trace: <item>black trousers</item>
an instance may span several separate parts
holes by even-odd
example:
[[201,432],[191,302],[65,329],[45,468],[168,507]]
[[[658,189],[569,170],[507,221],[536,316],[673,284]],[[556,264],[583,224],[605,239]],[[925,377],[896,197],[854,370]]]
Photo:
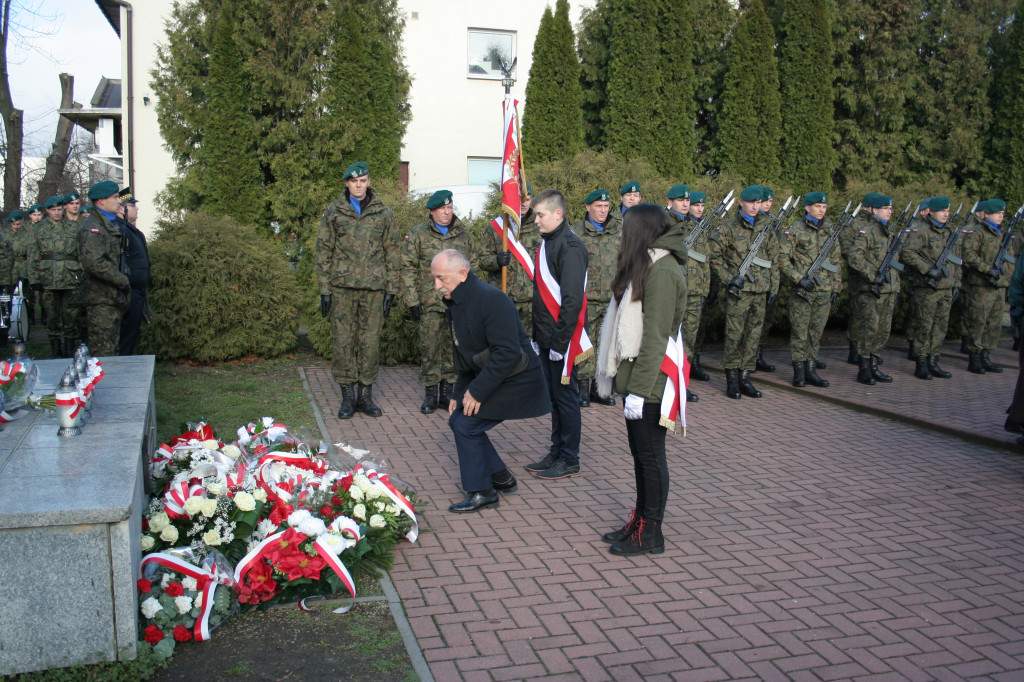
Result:
[[146,288],[137,288],[133,285],[131,291],[128,310],[123,314],[121,325],[119,347],[119,355],[124,356],[133,355],[136,344],[138,340],[146,297]]
[[633,457],[637,491],[636,504],[637,511],[645,520],[663,522],[669,487],[669,477],[665,446],[667,429],[659,424],[660,414],[657,403],[645,403],[641,420],[626,420],[628,442]]

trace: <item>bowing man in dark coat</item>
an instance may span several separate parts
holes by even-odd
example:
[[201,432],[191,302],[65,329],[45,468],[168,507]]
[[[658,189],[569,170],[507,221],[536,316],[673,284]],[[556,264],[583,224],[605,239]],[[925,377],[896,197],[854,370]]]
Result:
[[448,323],[453,337],[454,361],[457,377],[449,407],[449,421],[456,443],[463,487],[469,497],[449,507],[452,512],[472,512],[499,506],[498,493],[513,492],[518,485],[491,443],[486,432],[504,420],[538,417],[550,413],[551,407],[539,360],[522,326],[515,305],[505,293],[477,278],[471,271],[468,258],[457,250],[447,249],[438,253],[430,264],[435,288],[443,295]]

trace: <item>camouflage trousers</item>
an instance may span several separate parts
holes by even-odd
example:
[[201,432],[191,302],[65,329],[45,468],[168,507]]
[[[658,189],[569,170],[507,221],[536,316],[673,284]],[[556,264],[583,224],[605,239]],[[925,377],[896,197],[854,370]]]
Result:
[[904,326],[905,335],[909,342],[913,342],[917,326],[917,296],[913,288],[908,287],[905,289],[906,303],[906,314]]
[[915,325],[913,339],[915,355],[919,357],[924,356],[938,355],[946,335],[952,299],[952,291],[948,289],[934,290],[919,287],[914,289]]
[[[608,308],[608,302],[593,301],[587,300],[587,320],[586,331],[596,350],[599,341],[601,328]],[[591,354],[588,358],[578,365],[578,379],[593,379],[596,373],[596,352]]]
[[993,350],[997,347],[1002,329],[1002,320],[1006,307],[1006,287],[969,286],[964,289],[965,298],[964,323],[969,341],[969,350],[974,353]]
[[848,296],[850,311],[848,319],[847,338],[850,343],[856,344],[861,334],[860,326],[862,316],[858,310],[860,303],[860,294],[855,291],[853,287],[848,287]]
[[331,325],[333,344],[331,370],[335,381],[344,387],[357,382],[366,385],[375,384],[379,375],[379,351],[381,331],[383,326],[383,303],[385,294],[384,290],[364,290],[340,288],[332,288]]
[[119,355],[120,326],[123,314],[122,308],[116,305],[90,305],[85,307],[85,312],[88,337],[88,346],[91,354],[97,357],[110,357]]
[[64,289],[52,290],[48,289],[43,292],[43,305],[47,315],[47,328],[49,339],[74,339],[78,338],[79,307],[79,291],[74,289]]
[[774,322],[774,313],[777,303],[777,296],[771,307],[767,307],[767,297],[771,295],[770,293],[763,294],[766,299],[766,305],[764,319],[759,337],[758,344],[760,346],[765,346],[767,343],[769,334]]
[[828,319],[831,307],[829,291],[816,291],[808,293],[808,301],[799,296],[794,287],[789,298],[790,344],[791,362],[800,362],[816,360],[819,354],[821,337]]
[[764,320],[766,304],[766,293],[751,294],[742,293],[739,299],[729,294],[724,294],[726,298],[725,309],[725,337],[722,364],[723,369],[755,370],[756,352]]
[[425,386],[437,384],[444,380],[454,385],[456,374],[454,367],[452,340],[444,312],[429,310],[424,312],[418,324],[420,333],[421,351],[421,360],[420,383]]
[[515,302],[515,305],[527,337],[532,338],[532,300],[524,302]]
[[857,331],[857,336],[852,338],[858,354],[864,357],[879,356],[886,345],[890,334],[892,317],[896,298],[894,293],[883,293],[879,299],[869,292],[859,292],[851,300],[851,318],[850,329]]
[[687,305],[683,320],[683,335],[686,352],[688,356],[698,355],[701,351],[703,336],[700,332],[702,315],[706,300],[706,296],[690,295],[687,300]]

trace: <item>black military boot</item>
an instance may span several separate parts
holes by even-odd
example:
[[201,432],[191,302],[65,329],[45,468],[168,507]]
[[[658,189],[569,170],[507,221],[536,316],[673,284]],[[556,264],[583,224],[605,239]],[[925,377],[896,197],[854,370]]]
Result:
[[763,346],[758,346],[756,354],[756,370],[761,371],[771,372],[775,370],[775,365],[768,363],[763,356]]
[[431,414],[438,408],[439,392],[439,384],[434,384],[425,386],[425,396],[420,408],[421,414]]
[[816,369],[827,369],[827,364],[819,359],[815,359],[811,361],[813,365]]
[[602,535],[602,540],[607,543],[615,543],[624,539],[633,533],[641,517],[640,517],[635,508],[631,510],[630,518],[622,529],[611,531]]
[[664,541],[661,529],[661,522],[641,518],[633,532],[627,537],[613,544],[610,549],[610,553],[621,556],[634,556],[646,553],[660,554],[664,552]]
[[739,379],[740,369],[726,369],[727,387],[727,397],[735,399],[741,399],[741,392],[739,386]]
[[686,398],[687,402],[695,402],[699,401],[699,396],[688,389],[686,389]]
[[875,385],[876,381],[873,375],[871,364],[871,360],[869,357],[859,356],[859,368],[856,380],[860,383],[868,385]]
[[970,352],[968,356],[968,360],[967,371],[971,373],[980,374],[985,374],[986,370],[982,365],[979,353]]
[[382,410],[373,402],[372,391],[372,385],[364,385],[359,383],[357,393],[356,408],[367,416],[378,417],[382,416]]
[[590,407],[590,388],[591,380],[587,379],[581,379],[578,381],[579,389],[579,395],[578,399],[580,407]]
[[980,354],[980,359],[981,365],[987,372],[998,373],[1002,373],[1003,369],[1000,367],[992,363],[990,359],[988,350],[982,350]]
[[56,359],[64,357],[68,357],[63,355],[63,350],[61,340],[60,338],[56,338],[50,337],[51,350],[51,354],[50,359]]
[[813,386],[820,387],[827,387],[831,384],[828,380],[824,379],[817,374],[814,360],[805,362],[806,368],[806,381]]
[[354,414],[356,400],[355,389],[354,385],[341,386],[342,398],[342,402],[337,414],[339,419],[350,419]]
[[917,360],[917,356],[915,352],[914,347],[913,341],[908,339],[908,348],[907,359],[912,360]]
[[963,354],[969,354],[969,349],[968,336],[962,336],[962,340],[959,352]]
[[877,356],[871,356],[870,361],[871,369],[871,373],[874,379],[880,382],[887,383],[892,383],[893,379],[890,375],[885,374],[879,370],[880,358]]
[[440,381],[438,405],[441,409],[447,411],[452,398],[452,396],[454,385],[445,380]]
[[806,366],[804,362],[800,361],[793,361],[792,363],[794,374],[792,384],[797,387],[804,387],[806,384],[806,375],[805,377]]
[[939,356],[937,355],[927,357],[927,368],[932,376],[942,378],[951,378],[952,373],[944,370],[938,365]]
[[848,357],[846,361],[847,363],[855,365],[860,365],[860,356],[858,355],[855,342],[851,340],[849,343],[849,350]]
[[740,373],[739,387],[742,394],[753,398],[758,398],[762,397],[762,393],[750,382],[750,370],[742,370]]
[[914,376],[920,379],[931,380],[932,376],[929,370],[927,358],[921,356],[915,358],[916,364]]
[[[614,406],[616,402],[614,397],[610,396],[606,398],[601,396],[598,392],[598,388],[596,379],[590,380],[589,397],[591,402],[607,406]],[[582,395],[582,388],[581,390],[581,397]]]
[[700,362],[700,355],[696,355],[691,358],[690,369],[690,379],[705,382],[710,380],[709,376],[703,369]]

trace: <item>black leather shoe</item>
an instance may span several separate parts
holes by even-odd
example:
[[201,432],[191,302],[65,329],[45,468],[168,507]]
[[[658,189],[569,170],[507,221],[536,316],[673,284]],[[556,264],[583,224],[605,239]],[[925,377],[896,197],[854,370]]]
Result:
[[634,508],[631,512],[631,516],[623,528],[611,531],[602,536],[603,541],[610,544],[619,542],[628,537],[635,531],[637,524],[641,518]]
[[503,494],[516,492],[517,488],[517,481],[512,473],[506,469],[502,472],[492,474],[492,485],[495,491]]
[[873,378],[882,383],[892,383],[893,379],[892,376],[885,374],[879,370],[880,358],[876,356],[871,356],[870,360],[871,374]]
[[425,396],[420,408],[421,414],[432,414],[439,406],[439,384],[434,384],[425,386]]
[[380,417],[383,411],[374,403],[372,395],[372,384],[368,385],[358,384],[356,403],[356,408],[364,414],[373,417]]
[[806,366],[804,362],[800,361],[793,361],[792,364],[794,372],[794,377],[791,384],[796,387],[804,387],[806,384]]
[[872,371],[871,358],[858,355],[859,365],[859,370],[856,380],[860,383],[872,386],[876,384],[876,379]]
[[821,377],[817,374],[814,361],[812,360],[804,363],[806,371],[806,380],[810,385],[818,387],[827,387],[831,384],[829,381]]
[[485,491],[476,492],[471,494],[461,502],[450,505],[449,510],[456,513],[464,513],[477,512],[483,509],[494,508],[498,507],[500,502],[498,494],[493,488]]
[[614,406],[616,402],[614,397],[610,396],[606,398],[602,397],[598,392],[597,383],[596,379],[590,381],[589,396],[591,402],[607,406]]
[[827,364],[817,359],[815,359],[814,361],[813,359],[813,364],[816,369],[827,369]]
[[936,356],[928,356],[927,361],[927,368],[933,377],[944,378],[951,378],[952,373],[942,369],[938,364],[939,356],[935,355]]
[[931,380],[932,376],[929,370],[927,360],[924,356],[915,358],[916,364],[914,376],[920,379],[927,380]]
[[547,470],[554,462],[557,457],[553,454],[549,453],[540,461],[530,464],[525,467],[526,470],[532,473],[538,473]]
[[982,366],[979,353],[970,352],[968,362],[967,371],[976,374],[985,374],[986,370]]
[[556,480],[578,476],[581,474],[580,464],[571,464],[563,459],[556,459],[548,469],[535,473],[536,477],[545,480]]
[[727,385],[727,389],[726,393],[729,398],[736,399],[741,399],[741,392],[739,386],[740,369],[726,369]]

